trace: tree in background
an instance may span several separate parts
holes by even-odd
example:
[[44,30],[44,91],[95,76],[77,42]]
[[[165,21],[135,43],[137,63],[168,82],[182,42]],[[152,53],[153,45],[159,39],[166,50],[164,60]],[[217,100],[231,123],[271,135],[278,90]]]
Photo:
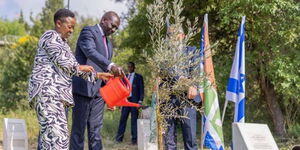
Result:
[[18,21],[19,23],[24,25],[25,30],[28,31],[30,30],[30,26],[28,24],[24,19],[23,11],[21,9],[20,14]]
[[246,88],[247,92],[246,117],[246,121],[255,122],[264,122],[267,120],[255,120],[251,117],[255,114],[251,113],[251,109],[256,111],[258,109],[250,105],[262,104],[267,110],[273,123],[273,127],[275,134],[282,137],[286,134],[286,129],[291,127],[299,122],[299,98],[300,86],[300,82],[299,69],[300,65],[299,60],[299,34],[300,30],[299,26],[300,20],[299,5],[291,0],[276,0],[268,3],[262,0],[246,1],[239,0],[233,2],[223,1],[216,3],[211,3],[209,6],[214,14],[218,15],[214,17],[216,20],[213,25],[214,37],[220,41],[220,50],[215,53],[221,60],[217,61],[220,66],[223,66],[222,58],[224,54],[233,53],[234,49],[234,43],[236,40],[236,33],[238,25],[233,28],[232,24],[237,24],[242,15],[247,15],[246,28],[246,63],[247,81],[249,81]]
[[[39,13],[37,18],[32,18],[31,16],[31,19],[34,24],[32,28],[31,29],[31,35],[36,37],[38,38],[47,30],[53,29],[54,27],[54,18],[53,18],[56,11],[62,8],[65,8],[64,1],[65,0],[47,0],[44,7],[43,8],[41,13]],[[99,22],[100,22],[100,16],[98,21],[92,18],[86,18],[81,16],[76,12],[74,12],[76,16],[77,22],[77,24],[72,35],[68,40],[72,51],[75,51],[77,39],[80,33],[81,29],[85,26],[89,25],[93,25]]]
[[[18,107],[28,108],[27,99],[27,85],[28,79],[32,69],[33,61],[37,47],[38,39],[46,30],[53,29],[54,25],[53,16],[58,9],[63,8],[63,0],[46,0],[45,6],[37,19],[33,20],[34,24],[32,28],[26,28],[26,23],[22,15],[22,11],[19,19],[15,21],[11,22],[5,21],[0,21],[0,40],[9,38],[14,40],[10,40],[12,45],[7,45],[3,47],[0,47],[0,57],[2,61],[0,63],[0,107],[3,112]],[[78,17],[78,22],[82,22],[77,25],[74,31],[73,35],[69,40],[70,45],[73,51],[75,50],[77,38],[83,26],[89,25],[93,25],[97,22],[91,18]],[[30,33],[30,36],[25,34]],[[27,31],[31,29],[31,32]]]
[[[18,82],[20,78],[13,78],[12,76],[18,75],[23,73],[17,73],[16,71],[12,71],[11,65],[8,64],[14,64],[14,58],[19,55],[17,50],[15,49],[17,48],[16,43],[18,43],[18,48],[20,44],[20,42],[19,38],[24,36],[26,35],[26,31],[23,24],[17,21],[7,22],[9,21],[2,21],[1,19],[0,24],[0,41],[4,43],[4,45],[1,45],[0,50],[0,104],[0,108],[1,112],[4,112],[14,106],[16,106],[16,101],[12,101],[10,97],[14,97],[17,93],[17,91],[10,91],[10,88],[12,88],[14,82]],[[24,40],[22,37],[22,40],[21,41],[25,41]]]
[[19,38],[15,44],[6,46],[2,49],[1,56],[6,55],[1,63],[0,88],[1,89],[0,96],[0,107],[3,112],[18,107],[28,107],[27,100],[27,84],[31,69],[33,64],[33,60],[37,46],[38,40],[37,40],[45,31],[54,27],[53,18],[54,14],[58,9],[63,8],[63,0],[48,0],[45,2],[45,6],[42,10],[42,12],[37,19],[32,19],[34,24],[32,28],[30,33],[32,36],[26,35],[26,32],[29,33],[26,29],[26,24],[23,17],[22,10],[19,20],[11,22],[0,22],[0,37],[15,37]]
[[95,25],[95,24],[100,22],[100,19],[88,18],[83,17],[79,15],[75,12],[77,23],[75,27],[74,31],[72,35],[68,40],[68,43],[72,51],[75,51],[77,42],[77,40],[81,31],[83,28],[83,27],[87,26],[91,26]]
[[26,35],[26,31],[23,24],[18,22],[19,21],[14,21],[10,22],[2,20],[0,20],[0,40],[6,40],[5,38],[9,38],[7,40],[10,40],[9,36],[16,36],[14,37],[22,36]]
[[35,19],[31,17],[31,19],[34,24],[31,31],[31,35],[32,35],[39,38],[46,30],[53,29],[54,27],[54,18],[53,18],[56,11],[62,8],[64,8],[64,0],[47,0],[45,3],[45,5],[42,10],[42,12],[38,15],[37,19]]
[[[200,19],[205,13],[209,13],[210,40],[219,43],[214,50],[214,62],[219,95],[221,103],[225,101],[225,93],[234,53],[238,27],[241,16],[246,15],[246,71],[247,75],[246,94],[246,122],[252,122],[265,123],[269,124],[274,133],[280,137],[286,134],[286,129],[295,134],[299,137],[300,133],[299,99],[300,87],[300,76],[299,70],[300,64],[299,37],[300,30],[299,11],[299,1],[289,0],[276,0],[271,2],[267,2],[263,0],[257,0],[247,1],[243,0],[229,1],[224,0],[214,1],[205,1],[183,0],[184,9],[181,15],[191,20],[198,15]],[[146,17],[145,8],[154,0],[146,0],[144,1],[137,1],[137,13],[130,18],[127,26],[121,35],[123,39],[120,44],[121,48],[131,50],[134,58],[143,58],[142,51],[154,52],[149,43],[151,38],[146,34],[150,33],[149,24],[145,21]],[[224,124],[224,128],[225,135],[231,135],[231,130],[225,130],[231,128],[231,123],[233,119],[233,105],[231,105],[227,112]],[[191,44],[198,45],[200,38],[200,34],[198,39],[194,39]],[[139,62],[145,65],[149,65],[144,61]],[[150,87],[146,87],[148,91],[152,91]],[[224,139],[230,139],[228,136]]]
[[35,55],[36,48],[37,38],[30,36],[23,36],[13,45],[9,47],[9,52],[6,56],[6,59],[2,62],[1,67],[0,86],[1,84],[0,91],[1,89],[0,98],[0,106],[2,113],[7,112],[7,110],[14,109],[18,107],[28,107],[27,102],[27,97],[28,77],[31,72],[32,63]]

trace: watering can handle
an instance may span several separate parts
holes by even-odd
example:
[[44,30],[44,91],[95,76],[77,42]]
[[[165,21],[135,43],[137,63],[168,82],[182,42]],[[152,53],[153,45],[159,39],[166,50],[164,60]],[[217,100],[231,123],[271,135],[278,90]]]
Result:
[[130,82],[126,76],[124,75],[122,76],[129,88],[130,92],[132,91],[132,86]]

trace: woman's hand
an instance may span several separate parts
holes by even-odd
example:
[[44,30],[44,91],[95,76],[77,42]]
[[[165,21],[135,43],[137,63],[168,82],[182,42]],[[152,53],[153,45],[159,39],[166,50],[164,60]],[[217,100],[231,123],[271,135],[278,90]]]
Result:
[[80,71],[89,72],[95,72],[94,68],[92,66],[86,65],[79,65],[79,69]]
[[96,76],[98,77],[96,78],[103,80],[107,80],[113,77],[115,77],[110,73],[98,72]]
[[107,110],[111,111],[115,111],[116,110],[116,106],[112,106],[114,107],[107,107]]

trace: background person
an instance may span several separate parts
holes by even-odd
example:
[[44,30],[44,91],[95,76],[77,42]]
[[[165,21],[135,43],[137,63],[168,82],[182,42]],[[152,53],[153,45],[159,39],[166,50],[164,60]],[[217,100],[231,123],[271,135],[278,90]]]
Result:
[[[171,107],[175,107],[173,109],[180,108],[177,112],[179,116],[184,116],[188,117],[186,118],[179,119],[174,116],[166,119],[168,125],[167,126],[166,133],[163,134],[163,138],[165,146],[165,149],[170,150],[176,150],[177,148],[177,133],[176,129],[178,121],[179,122],[181,127],[183,137],[184,145],[184,149],[187,150],[197,150],[196,126],[196,110],[189,104],[181,108],[180,109],[181,102],[182,100],[174,95],[170,95],[171,101],[170,99]],[[182,93],[183,95],[187,97],[189,101],[194,101],[198,103],[200,102],[196,87],[191,86],[187,91],[187,92]],[[170,25],[172,26],[168,27],[168,31],[167,32],[168,36],[176,36],[175,40],[179,41],[183,41],[183,40],[185,36],[182,29],[180,29],[178,35],[173,35],[175,32],[175,26]],[[186,46],[188,47],[182,47],[183,52],[187,55],[190,54],[196,54],[196,47]],[[179,76],[181,77],[179,77],[174,74],[174,78],[170,80],[171,79],[162,79],[162,82],[175,82],[178,80],[188,80],[188,77]],[[195,57],[193,57],[188,60],[188,62],[181,62],[188,65],[194,61]],[[189,68],[185,70],[182,71],[188,72],[194,68]],[[164,109],[162,109],[160,113],[164,113]]]
[[[127,121],[129,114],[130,112],[131,114],[131,137],[132,135],[131,141],[133,145],[137,144],[137,125],[138,113],[138,109],[135,107],[122,107],[120,120],[117,134],[116,139],[117,142],[122,142],[123,140],[126,127]],[[129,73],[126,75],[132,86],[132,93],[131,91],[129,98],[128,96],[128,101],[130,102],[142,104],[144,96],[144,83],[142,75],[135,73],[135,65],[133,62],[129,62],[127,66],[128,68]]]

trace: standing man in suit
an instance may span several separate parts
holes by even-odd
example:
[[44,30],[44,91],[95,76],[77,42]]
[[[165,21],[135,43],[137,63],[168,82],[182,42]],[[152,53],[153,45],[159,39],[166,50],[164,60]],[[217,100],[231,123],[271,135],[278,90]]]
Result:
[[[184,147],[185,150],[197,150],[196,127],[196,109],[189,104],[181,108],[179,107],[182,105],[182,101],[181,97],[177,97],[174,93],[170,97],[171,107],[175,109],[180,108],[177,112],[179,116],[186,116],[186,118],[179,119],[175,117],[170,117],[166,119],[167,123],[167,127],[166,131],[163,135],[164,144],[165,146],[164,148],[168,150],[177,150],[177,131],[176,127],[178,122],[180,123],[183,137]],[[194,104],[199,105],[201,101],[198,91],[196,86],[192,86],[188,88],[187,92],[182,93],[182,95],[186,96],[189,101]],[[179,29],[179,33],[175,34],[175,26],[171,25],[167,30],[167,34],[170,40],[175,40],[181,42],[185,39],[185,35],[182,28]],[[185,55],[193,54],[195,56],[182,63],[188,66],[196,60],[196,47],[189,46],[185,47],[181,47]],[[176,82],[179,80],[188,80],[188,77],[183,76],[179,76],[175,73],[173,79],[172,77],[171,82]],[[197,68],[189,68],[181,70],[189,74],[192,70]],[[170,82],[170,80],[166,79],[162,82]],[[162,113],[164,112],[164,109],[161,109]]]
[[[88,82],[80,78],[74,77],[73,80],[73,90],[75,105],[73,109],[72,121],[73,121],[71,134],[71,138],[70,149],[75,150],[84,150],[84,137],[85,127],[87,126],[89,149],[92,150],[99,150],[103,149],[102,144],[102,140],[100,132],[103,124],[103,117],[104,107],[105,103],[99,93],[100,86],[106,85],[102,80],[98,80],[95,84],[91,82]],[[120,76],[123,72],[121,68],[114,64],[111,60],[113,55],[112,46],[111,42],[106,38],[115,32],[118,28],[120,24],[120,19],[118,15],[113,11],[109,11],[104,14],[101,19],[100,23],[93,26],[88,26],[83,28],[78,39],[77,43],[75,56],[77,60],[80,64],[86,64],[92,66],[98,72],[106,72],[110,71],[116,76]]]
[[[122,107],[120,121],[116,138],[117,143],[118,142],[122,142],[124,135],[126,127],[127,120],[129,115],[130,112],[131,114],[131,134],[132,138],[131,139],[132,144],[136,145],[137,143],[137,125],[138,113],[138,109],[135,107]],[[127,67],[129,72],[127,75],[127,77],[129,80],[132,86],[132,93],[131,91],[129,98],[128,96],[128,101],[135,103],[137,103],[142,104],[142,103],[144,96],[144,83],[142,75],[139,74],[134,72],[135,70],[135,65],[133,62],[129,62]]]

